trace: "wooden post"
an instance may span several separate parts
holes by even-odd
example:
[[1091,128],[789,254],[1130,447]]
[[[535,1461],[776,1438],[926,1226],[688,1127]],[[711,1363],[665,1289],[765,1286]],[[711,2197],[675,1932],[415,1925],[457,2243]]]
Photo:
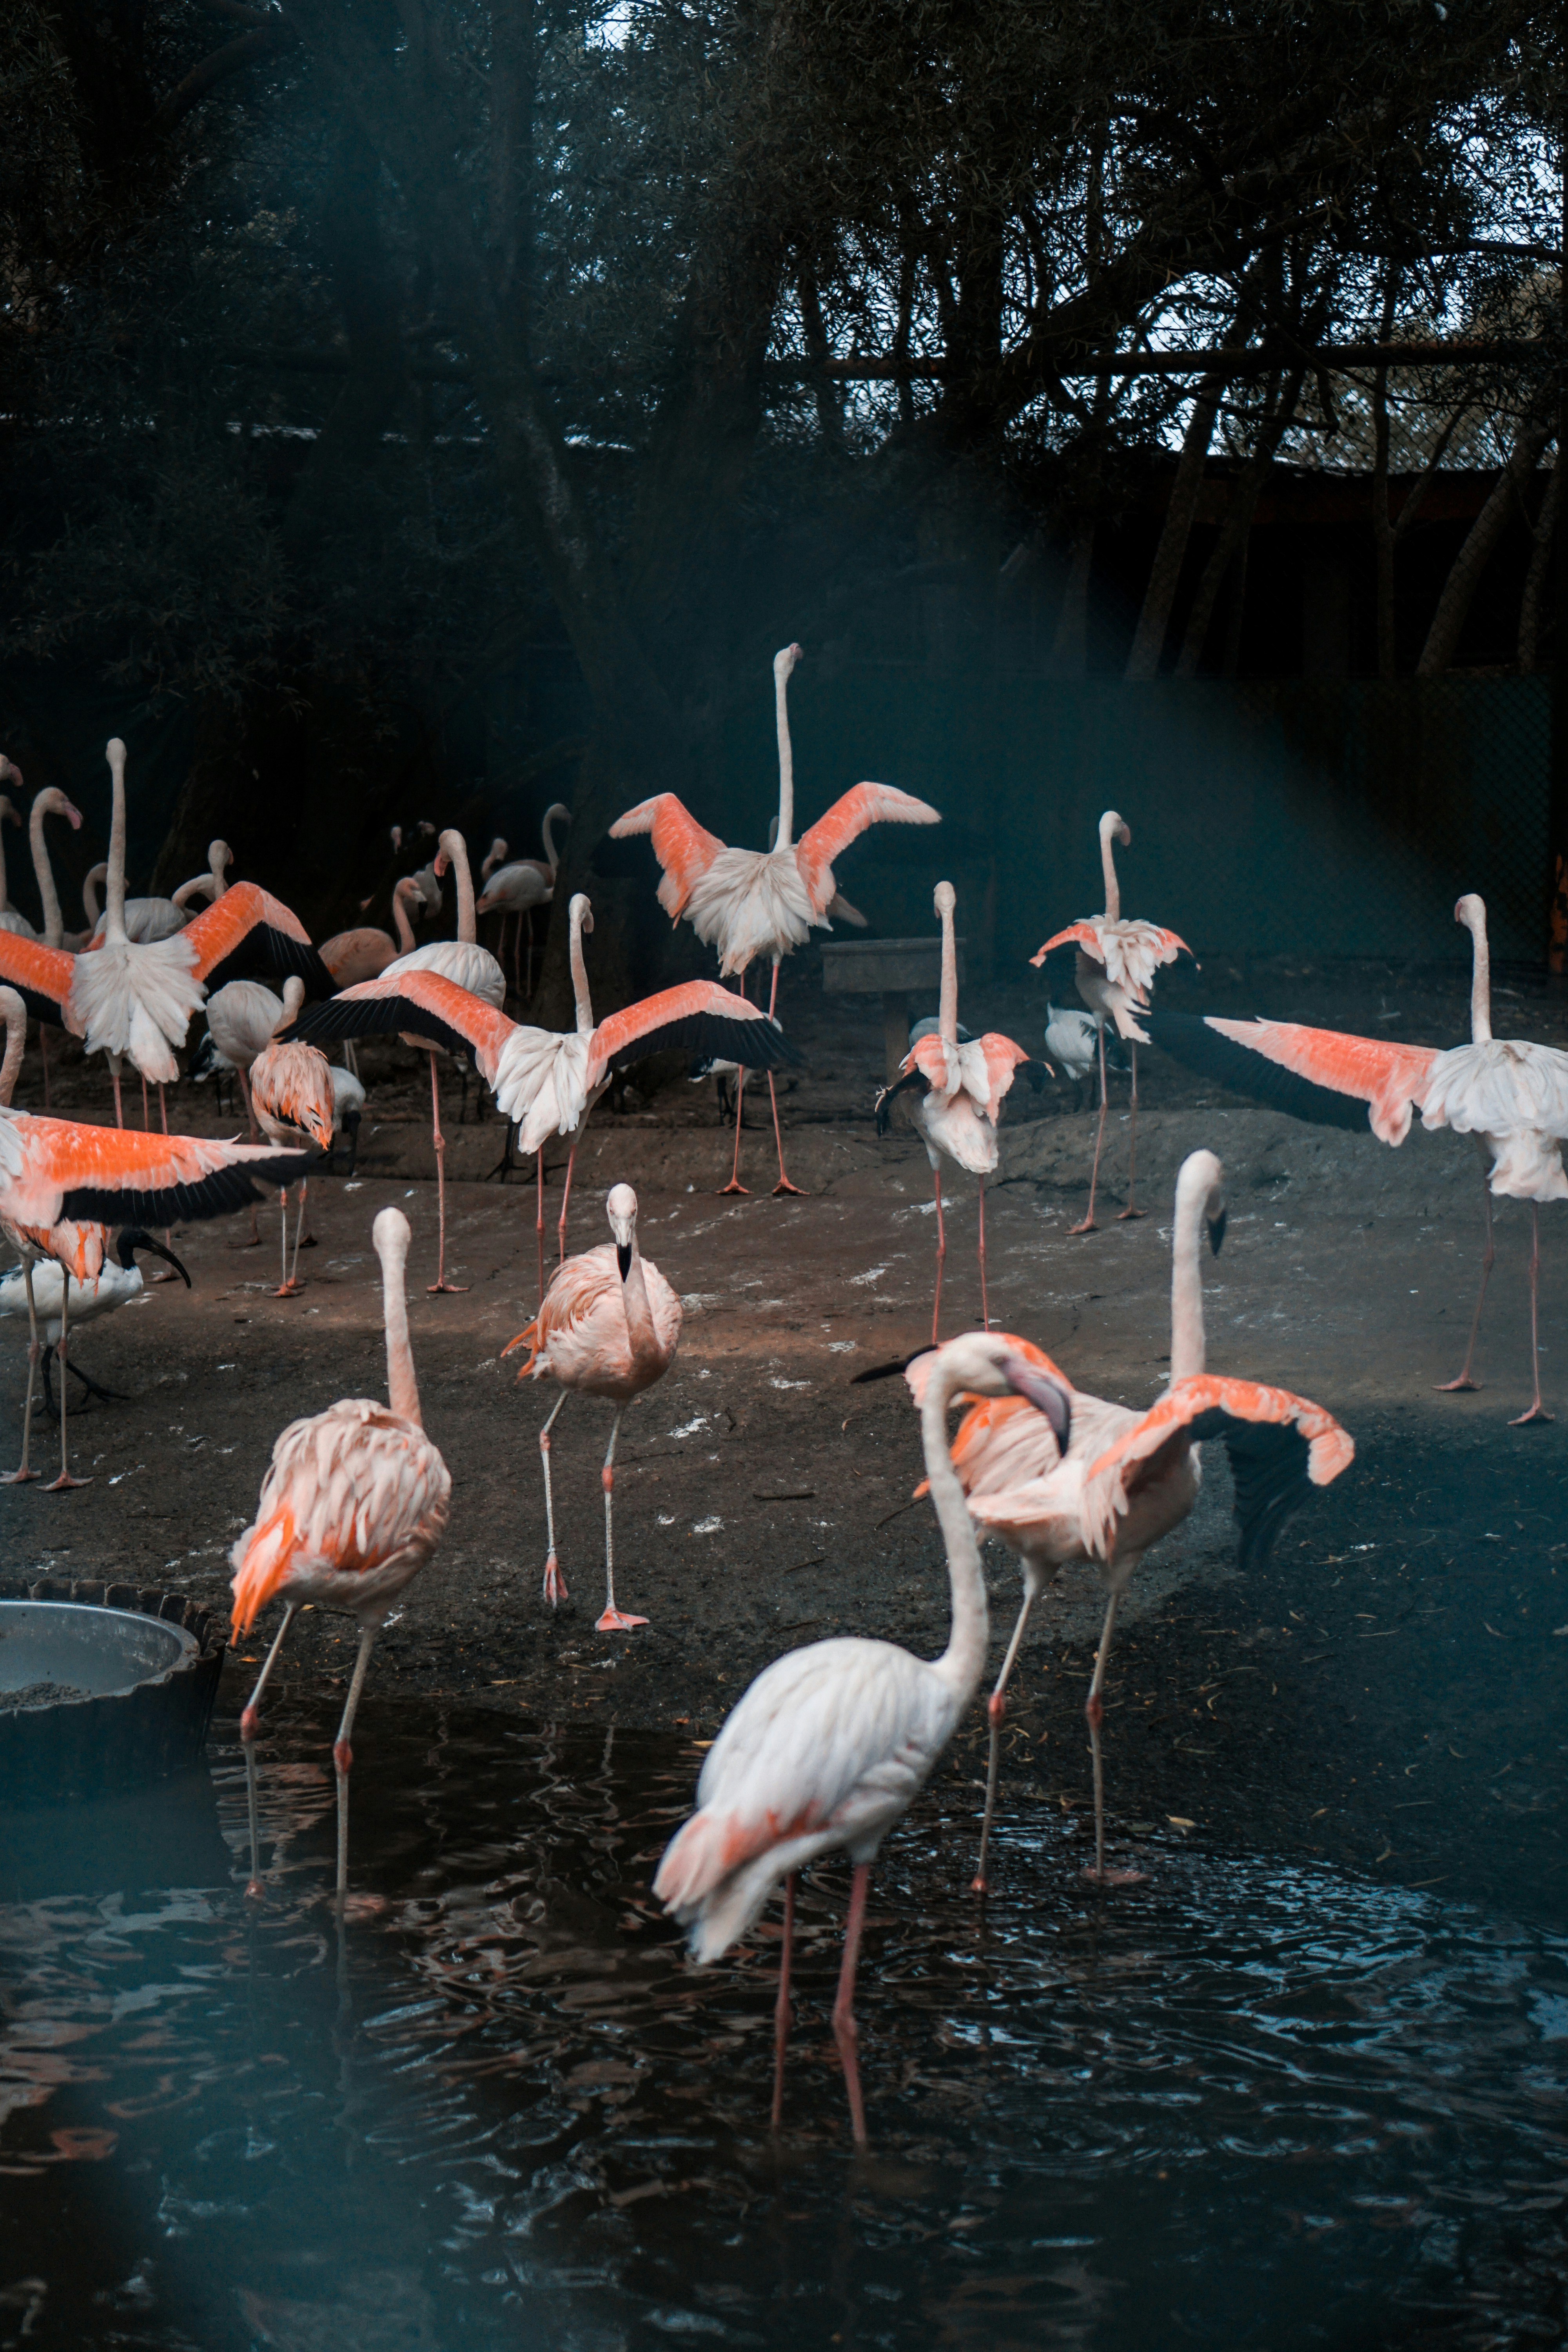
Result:
[[[888,1081],[895,1077],[909,1051],[908,1034],[910,1019],[937,1014],[940,1001],[942,947],[941,935],[930,934],[920,938],[825,942],[822,950],[824,992],[881,997],[885,1071]],[[960,983],[964,979],[964,940],[955,940]]]

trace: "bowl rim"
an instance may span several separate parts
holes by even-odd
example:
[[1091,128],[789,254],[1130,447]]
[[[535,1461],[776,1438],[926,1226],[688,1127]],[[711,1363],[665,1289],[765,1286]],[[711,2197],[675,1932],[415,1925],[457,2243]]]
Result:
[[155,1687],[188,1668],[202,1655],[201,1646],[194,1634],[183,1624],[173,1619],[151,1616],[142,1612],[82,1600],[35,1599],[23,1595],[0,1596],[0,1614],[11,1608],[88,1612],[96,1618],[109,1617],[139,1626],[152,1625],[175,1638],[175,1654],[160,1668],[107,1690],[79,1693],[77,1696],[52,1701],[45,1708],[20,1710],[5,1704],[7,1694],[0,1689],[0,1715],[17,1717],[24,1713],[39,1716],[59,1708],[124,1697],[136,1691]]

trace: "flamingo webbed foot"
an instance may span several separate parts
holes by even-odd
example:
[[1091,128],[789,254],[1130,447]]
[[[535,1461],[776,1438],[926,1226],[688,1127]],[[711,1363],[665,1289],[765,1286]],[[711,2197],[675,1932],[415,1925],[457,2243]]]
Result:
[[786,1178],[782,1178],[773,1187],[772,1196],[810,1197],[805,1188],[801,1188]]
[[743,1186],[737,1181],[732,1181],[719,1190],[717,1197],[725,1197],[732,1195],[742,1195],[749,1196],[749,1188]]
[[552,1550],[545,1567],[542,1584],[542,1595],[553,1606],[568,1597],[566,1585],[559,1569],[555,1554]]
[[275,1287],[269,1295],[280,1299],[296,1297],[301,1295],[306,1285],[297,1280],[290,1280]]
[[596,1622],[595,1630],[603,1633],[631,1630],[648,1623],[647,1618],[624,1612],[613,1608],[606,1608]]
[[1449,1381],[1434,1385],[1435,1393],[1471,1392],[1479,1391],[1480,1384],[1463,1374]]
[[44,1489],[47,1492],[58,1492],[84,1486],[92,1483],[91,1479],[79,1479],[62,1470],[59,1475]]
[[1082,1222],[1068,1228],[1068,1235],[1080,1235],[1100,1230],[1092,1215],[1086,1217]]
[[13,1472],[0,1475],[0,1484],[16,1484],[28,1483],[36,1480],[40,1474],[29,1467],[23,1466]]
[[1118,1213],[1118,1221],[1142,1220],[1148,1213],[1134,1207],[1129,1206]]
[[458,1286],[442,1279],[427,1286],[427,1295],[446,1294],[461,1295],[468,1291],[469,1286]]
[[1082,1875],[1098,1885],[1106,1887],[1130,1885],[1144,1882],[1148,1874],[1133,1868],[1108,1868],[1098,1872],[1092,1864],[1085,1866]]
[[1537,1402],[1521,1415],[1510,1419],[1509,1425],[1517,1427],[1540,1423],[1552,1423],[1555,1417]]
[[260,1877],[253,1876],[248,1880],[245,1889],[245,1900],[249,1901],[260,1901],[264,1895],[264,1885]]

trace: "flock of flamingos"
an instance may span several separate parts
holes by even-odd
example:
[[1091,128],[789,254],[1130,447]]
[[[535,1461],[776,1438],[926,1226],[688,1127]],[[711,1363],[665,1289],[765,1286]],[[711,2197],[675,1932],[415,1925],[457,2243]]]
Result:
[[[774,1016],[779,961],[839,910],[833,860],[873,823],[936,824],[939,812],[893,787],[860,782],[796,840],[786,689],[798,646],[774,660],[780,769],[779,819],[767,851],[726,847],[668,793],[626,812],[611,833],[651,835],[662,907],[718,951],[719,971],[595,1021],[584,949],[594,918],[581,895],[569,907],[575,1026],[561,1034],[508,1018],[503,965],[477,941],[479,915],[527,916],[554,888],[555,857],[507,864],[497,843],[477,900],[461,835],[442,833],[434,872],[456,874],[458,938],[416,948],[421,877],[396,886],[397,938],[362,929],[315,946],[289,908],[253,883],[226,881],[226,850],[170,901],[125,898],[125,746],[109,743],[113,812],[102,916],[68,941],[47,854],[45,819],[81,820],[62,793],[39,792],[28,817],[46,924],[42,939],[0,898],[0,1222],[21,1263],[4,1286],[29,1316],[29,1373],[18,1483],[37,1476],[27,1461],[37,1372],[47,1340],[61,1364],[59,1489],[70,1487],[65,1393],[69,1324],[108,1310],[140,1287],[139,1251],[176,1259],[149,1231],[252,1206],[258,1181],[283,1193],[282,1297],[299,1286],[288,1253],[288,1192],[297,1192],[296,1256],[307,1181],[361,1101],[352,1041],[389,1033],[430,1057],[444,1293],[444,1178],[437,1056],[472,1064],[538,1169],[539,1301],[521,1374],[560,1388],[540,1437],[547,1528],[546,1599],[565,1596],[555,1544],[550,1431],[570,1391],[614,1407],[603,1472],[606,1594],[600,1632],[637,1627],[615,1596],[614,1463],[625,1408],[668,1370],[680,1340],[680,1300],[638,1248],[636,1193],[610,1189],[608,1244],[566,1257],[569,1159],[552,1276],[544,1282],[543,1144],[557,1135],[575,1145],[615,1072],[671,1045],[743,1076],[798,1060]],[[934,1171],[937,1253],[931,1347],[901,1369],[918,1408],[927,1489],[947,1551],[952,1634],[934,1662],[878,1639],[832,1638],[775,1659],[731,1710],[701,1769],[696,1809],[664,1853],[654,1886],[708,1963],[746,1933],[782,1881],[784,1910],[776,2014],[775,2119],[783,2098],[796,1872],[837,1849],[854,1865],[834,2023],[857,2143],[866,2140],[852,1996],[870,1867],[882,1840],[926,1780],[981,1684],[990,1639],[979,1536],[997,1534],[1020,1560],[1024,1599],[989,1706],[992,1750],[976,1887],[984,1891],[1006,1684],[1037,1596],[1068,1563],[1093,1564],[1106,1587],[1105,1620],[1086,1706],[1093,1759],[1096,1882],[1127,1879],[1105,1865],[1100,1699],[1121,1595],[1147,1549],[1194,1508],[1202,1440],[1222,1438],[1234,1472],[1242,1563],[1261,1559],[1286,1514],[1352,1460],[1347,1432],[1310,1399],[1207,1370],[1201,1265],[1224,1237],[1223,1169],[1207,1150],[1186,1158],[1175,1188],[1169,1385],[1143,1413],[1080,1391],[1031,1340],[991,1331],[984,1293],[984,1182],[998,1163],[997,1127],[1015,1078],[1043,1085],[1052,1067],[998,1033],[972,1037],[958,1022],[952,885],[935,887],[943,951],[939,1013],[914,1025],[907,1061],[875,1108],[905,1093]],[[1473,937],[1472,1043],[1446,1052],[1279,1023],[1161,1013],[1150,1001],[1157,971],[1187,950],[1173,930],[1121,916],[1113,846],[1131,835],[1114,811],[1100,821],[1106,908],[1054,934],[1032,961],[1071,948],[1084,1013],[1052,1013],[1047,1040],[1075,1077],[1099,1064],[1100,1112],[1085,1233],[1091,1231],[1107,1099],[1107,1034],[1130,1055],[1135,1121],[1137,1045],[1149,1043],[1293,1112],[1404,1141],[1413,1117],[1474,1136],[1480,1146],[1488,1233],[1475,1324],[1456,1388],[1466,1388],[1491,1259],[1491,1195],[1531,1202],[1531,1403],[1521,1421],[1542,1420],[1535,1337],[1538,1203],[1567,1196],[1568,1054],[1491,1036],[1484,907],[1469,896],[1455,910]],[[287,1428],[276,1442],[254,1521],[232,1549],[236,1633],[278,1599],[282,1617],[241,1720],[250,1799],[251,1895],[260,1894],[255,1745],[263,1693],[296,1611],[308,1602],[353,1616],[360,1645],[336,1742],[339,1897],[346,1890],[351,1738],[376,1633],[447,1528],[451,1480],[423,1425],[405,1304],[408,1222],[389,1207],[374,1221],[384,1292],[388,1400],[346,1399]],[[31,1014],[44,1056],[51,1025],[108,1057],[116,1124],[83,1125],[11,1108]],[[170,1135],[163,1094],[199,1011],[209,1057],[236,1070],[252,1127],[246,1144]],[[943,1162],[977,1178],[983,1328],[940,1343]],[[143,1085],[143,1128],[124,1126],[121,1083],[127,1060]],[[767,1008],[742,993],[749,967],[772,961]],[[780,1190],[791,1191],[775,1104]],[[331,1067],[322,1047],[341,1040],[350,1066]],[[950,1442],[951,1406],[969,1408]]]

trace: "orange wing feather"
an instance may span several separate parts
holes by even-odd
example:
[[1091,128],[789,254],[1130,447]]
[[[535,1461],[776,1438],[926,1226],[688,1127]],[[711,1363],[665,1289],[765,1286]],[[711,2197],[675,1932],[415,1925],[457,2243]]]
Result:
[[1029,961],[1032,967],[1038,968],[1052,951],[1068,944],[1072,944],[1083,949],[1099,960],[1101,944],[1099,935],[1092,924],[1087,921],[1080,921],[1068,926],[1049,939]]
[[61,1008],[69,993],[75,960],[69,953],[8,931],[0,931],[0,982],[16,988],[29,1003],[28,1009],[37,1013],[39,1000],[46,1000]]
[[260,923],[309,948],[309,933],[289,908],[254,883],[242,882],[232,885],[218,899],[186,925],[183,935],[195,948],[196,977],[203,979],[235,951],[248,933]]
[[502,1047],[517,1024],[490,1004],[439,972],[418,966],[385,973],[342,991],[325,1003],[303,1014],[291,1033],[316,1042],[395,1030],[399,1024],[390,1019],[355,1021],[355,1006],[418,1008],[430,1014],[455,1040],[466,1043],[472,1050],[480,1074],[493,1085]]
[[1412,1104],[1420,1102],[1437,1049],[1412,1046],[1273,1021],[1236,1021],[1205,1015],[1205,1024],[1217,1034],[1329,1090],[1367,1102],[1372,1130],[1384,1142],[1397,1146],[1409,1131]]
[[836,891],[832,867],[835,857],[872,824],[881,822],[928,824],[941,822],[940,812],[901,789],[863,781],[846,793],[801,837],[796,848],[796,863],[816,914],[825,913]]
[[651,835],[654,853],[664,872],[657,895],[673,921],[679,921],[697,879],[724,850],[725,845],[696,822],[676,795],[667,793],[649,798],[618,818],[608,829],[612,839],[645,833]]

